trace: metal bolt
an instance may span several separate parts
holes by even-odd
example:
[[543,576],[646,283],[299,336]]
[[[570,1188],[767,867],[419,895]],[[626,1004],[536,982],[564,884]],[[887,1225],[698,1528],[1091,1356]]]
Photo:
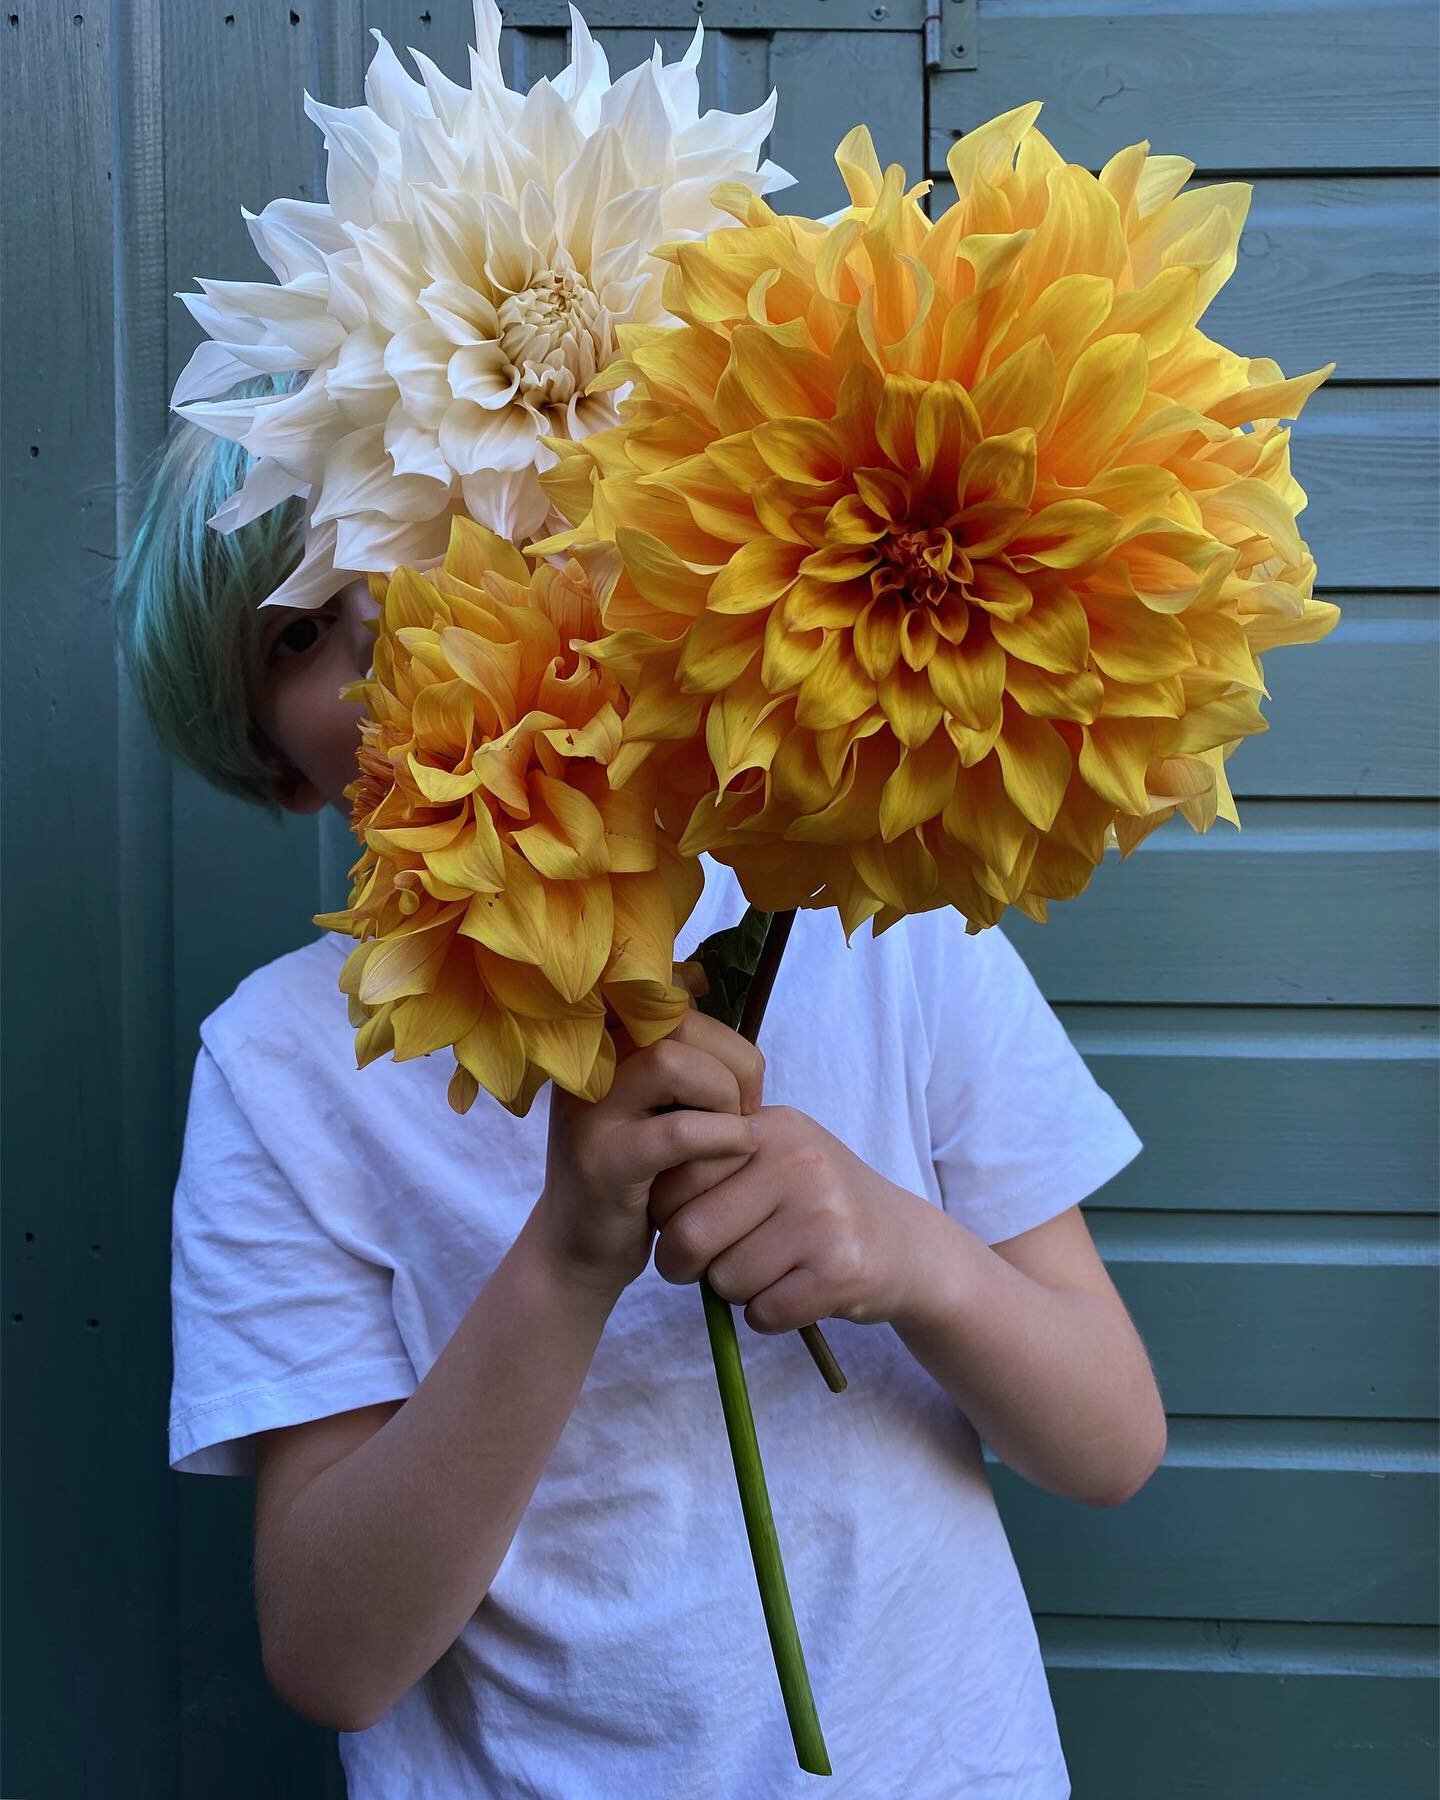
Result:
[[872,8],[871,13],[872,20],[880,21],[884,19],[888,16],[888,7],[884,5],[877,5]]

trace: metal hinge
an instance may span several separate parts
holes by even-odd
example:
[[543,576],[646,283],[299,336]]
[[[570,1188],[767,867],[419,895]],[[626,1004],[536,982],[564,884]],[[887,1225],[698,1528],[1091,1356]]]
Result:
[[978,68],[978,0],[925,0],[924,27],[924,50],[926,71],[941,72],[974,70]]

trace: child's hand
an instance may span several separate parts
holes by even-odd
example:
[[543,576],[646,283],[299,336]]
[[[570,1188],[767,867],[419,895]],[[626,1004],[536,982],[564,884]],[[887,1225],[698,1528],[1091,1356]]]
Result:
[[609,1093],[600,1103],[587,1103],[558,1088],[552,1089],[545,1184],[535,1209],[553,1259],[566,1275],[616,1294],[646,1268],[654,1235],[647,1210],[652,1184],[660,1173],[682,1164],[691,1172],[692,1191],[743,1167],[754,1153],[755,1137],[750,1117],[761,1107],[764,1061],[762,1054],[726,1025],[692,1010],[670,1036],[621,1058]]
[[687,1284],[705,1273],[718,1296],[745,1306],[746,1323],[759,1332],[781,1333],[833,1316],[868,1324],[902,1316],[916,1279],[923,1234],[911,1229],[928,1203],[879,1174],[809,1116],[790,1107],[766,1107],[757,1114],[759,1137],[756,1153],[735,1172],[716,1182],[714,1164],[685,1164],[660,1177],[652,1190],[650,1212],[660,1234],[654,1257],[657,1270],[670,1282]]

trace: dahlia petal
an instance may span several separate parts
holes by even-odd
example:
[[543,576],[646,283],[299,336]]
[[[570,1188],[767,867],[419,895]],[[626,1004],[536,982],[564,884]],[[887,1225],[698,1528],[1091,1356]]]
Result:
[[938,703],[970,728],[984,731],[998,714],[1006,679],[1007,658],[993,630],[971,629],[959,645],[941,641],[936,647],[925,673]]
[[922,394],[915,416],[915,444],[919,474],[929,483],[933,477],[937,491],[942,485],[954,494],[960,470],[983,436],[983,430],[979,414],[970,396],[958,382],[940,380],[929,383]]
[[448,486],[452,478],[450,467],[440,451],[436,432],[417,425],[404,410],[403,404],[397,401],[385,418],[383,445],[396,474],[417,476]]
[[1050,415],[1058,383],[1055,355],[1047,338],[1041,336],[1032,339],[989,371],[973,390],[972,397],[987,439],[1006,436],[1020,429],[1040,430]]
[[1005,433],[986,437],[968,452],[957,486],[957,499],[963,509],[994,502],[1028,509],[1035,489],[1037,461],[1037,441],[1033,427],[1022,426]]
[[459,1063],[479,1085],[507,1106],[516,1101],[521,1092],[526,1070],[525,1044],[515,1020],[500,1006],[490,1004],[484,1008],[476,1025],[454,1044],[454,1051]]
[[1033,589],[1031,606],[1021,619],[1012,622],[991,613],[990,634],[1009,655],[1055,673],[1079,672],[1087,666],[1090,644],[1090,627],[1085,609],[1071,588],[1057,582]]
[[1181,719],[1172,723],[1168,721],[1161,727],[1163,744],[1167,753],[1173,755],[1204,753],[1247,736],[1268,730],[1268,723],[1260,712],[1258,695],[1249,692],[1222,696],[1205,704],[1189,708]]
[[814,669],[822,650],[824,633],[818,630],[793,632],[786,626],[783,613],[777,608],[765,616],[760,680],[770,693],[791,691]]
[[402,999],[395,1007],[392,1017],[395,1061],[408,1060],[450,1046],[473,1029],[480,1019],[485,1001],[473,959],[465,945],[457,952],[453,938],[442,977],[432,992]]
[[627,573],[639,592],[658,607],[694,616],[705,608],[711,585],[711,577],[694,569],[655,535],[630,528],[620,528],[617,539]]
[[397,384],[386,365],[387,341],[385,334],[377,327],[367,326],[348,334],[332,367],[320,378],[329,396],[351,427],[372,425],[385,419],[396,402]]
[[[795,724],[801,728],[823,734],[846,726],[856,733],[867,728],[865,720],[877,702],[874,680],[864,670],[846,633],[839,631],[825,632],[820,655],[812,669],[803,677],[796,695]],[[878,729],[881,722],[878,716],[869,722],[869,730]]]
[[1081,486],[1106,464],[1124,432],[1131,426],[1146,396],[1149,363],[1146,340],[1137,334],[1106,337],[1083,351],[1068,374],[1060,406],[1041,433],[1039,443],[1045,457],[1047,478],[1067,486]]
[[972,766],[960,769],[954,791],[942,814],[942,825],[946,839],[962,847],[983,864],[994,868],[1006,877],[1014,870],[1033,829],[1006,792],[998,754],[989,754]]
[[464,398],[451,401],[439,424],[439,443],[444,456],[457,473],[465,478],[479,472],[517,474],[528,471],[533,463],[538,433],[536,417],[523,406],[510,404],[495,412]]
[[170,404],[172,410],[197,399],[201,400],[221,394],[237,384],[252,379],[256,372],[254,367],[242,361],[222,344],[206,338],[198,345],[188,361],[171,394]]
[[308,489],[279,465],[263,458],[254,462],[242,485],[206,522],[209,527],[223,534],[231,533],[296,494],[308,494]]
[[906,751],[882,790],[879,814],[879,829],[884,842],[892,842],[903,833],[936,817],[942,812],[956,786],[957,765],[953,750],[944,733],[936,732],[925,745]]
[[503,845],[503,882],[494,892],[477,892],[470,900],[458,930],[460,934],[485,946],[496,955],[513,962],[538,966],[545,960],[547,941],[547,931],[543,884],[526,860],[508,845]]
[[1089,652],[1098,668],[1118,681],[1140,683],[1158,680],[1195,666],[1196,658],[1189,631],[1181,618],[1154,611],[1135,601],[1126,606],[1098,595],[1087,602]]
[[484,806],[473,809],[471,822],[449,845],[426,852],[426,865],[441,881],[471,893],[498,890],[504,883],[505,873],[499,837],[488,810]]
[[822,485],[838,479],[844,469],[832,433],[821,421],[802,418],[783,418],[767,422],[753,433],[754,446],[775,474],[785,479],[811,485]]
[[606,876],[597,879],[554,882],[546,886],[546,954],[540,968],[564,1000],[575,1003],[590,994],[599,980],[610,955],[614,932],[614,914],[610,879]]
[[1082,729],[1082,746],[1079,757],[1080,775],[1097,794],[1124,813],[1140,816],[1151,810],[1145,788],[1145,774],[1154,752],[1156,726],[1150,719],[1101,719]]
[[539,874],[553,881],[578,880],[605,871],[604,823],[595,805],[579,792],[551,776],[536,773],[531,780],[532,823],[513,833],[513,842]]
[[749,613],[773,606],[784,596],[794,582],[802,561],[796,546],[765,539],[757,539],[740,547],[722,570],[714,577],[706,602],[709,609],[719,613]]
[[862,672],[874,682],[890,674],[900,654],[900,620],[903,603],[887,595],[867,603],[854,622],[852,638],[856,660]]
[[1120,530],[1118,520],[1103,507],[1090,502],[1076,500],[1057,502],[1036,514],[1009,540],[1008,551],[1011,556],[1023,556],[1048,567],[1070,569],[1098,559],[1109,550]]
[[364,966],[358,989],[358,997],[366,1006],[375,1006],[409,995],[428,993],[433,987],[449,949],[449,934],[436,923],[419,930],[401,933],[378,944]]
[[[445,368],[452,347],[440,329],[428,320],[410,324],[383,341],[382,361],[384,372],[398,391],[409,416],[419,425],[437,429],[453,397]],[[381,338],[381,333],[373,332],[371,338]]]
[[739,678],[750,664],[763,641],[761,622],[752,615],[736,616],[706,612],[694,620],[686,636],[676,669],[676,678],[682,691],[688,694],[716,692]]
[[1100,676],[1088,670],[1067,674],[1044,672],[1022,660],[1009,662],[1006,675],[1006,690],[1029,715],[1041,718],[1063,718],[1081,723],[1091,723],[1105,707],[1106,687]]
[[827,410],[830,397],[827,362],[815,350],[792,344],[783,347],[776,339],[773,329],[748,324],[737,327],[731,335],[732,368],[737,379],[763,419],[806,418]]
[[455,772],[423,764],[412,751],[407,758],[407,765],[419,791],[426,800],[436,804],[445,804],[468,797],[479,786],[479,776],[473,772]]
[[901,744],[909,748],[917,748],[928,739],[941,722],[943,708],[933,690],[929,671],[918,673],[909,669],[902,661],[877,681],[877,699]]
[[1006,792],[1023,816],[1039,831],[1049,831],[1063,798],[1072,770],[1072,753],[1064,740],[1047,719],[1033,718],[1007,697],[1003,725],[995,746]]
[[272,605],[307,610],[321,606],[351,578],[360,573],[358,569],[339,563],[337,533],[334,524],[317,527],[307,525],[305,545],[301,560],[281,584],[259,604],[263,607]]

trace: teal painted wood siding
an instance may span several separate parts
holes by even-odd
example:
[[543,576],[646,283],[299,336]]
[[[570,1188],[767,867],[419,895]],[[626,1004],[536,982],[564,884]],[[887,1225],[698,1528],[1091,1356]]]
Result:
[[[832,146],[863,117],[885,157],[937,178],[956,134],[1033,97],[1052,143],[1091,170],[1137,139],[1256,189],[1236,273],[1206,318],[1213,336],[1294,372],[1339,364],[1294,431],[1294,468],[1311,501],[1300,522],[1344,619],[1324,644],[1266,657],[1274,732],[1242,746],[1229,767],[1245,826],[1196,837],[1175,820],[1047,927],[1006,924],[1078,1046],[1141,1132],[1146,1153],[1085,1207],[1096,1240],[1150,1347],[1172,1422],[1166,1463],[1134,1502],[1106,1512],[1059,1501],[991,1466],[1045,1653],[1078,1800],[1415,1800],[1435,1795],[1437,735],[1437,12],[1432,0],[1238,5],[1220,0],[929,0],[893,0],[607,0],[586,10],[617,67],[708,25],[704,102],[739,110],[781,90],[772,155],[802,177],[785,204],[816,213],[841,203]],[[263,277],[238,209],[323,192],[323,158],[298,96],[358,100],[373,26],[459,72],[469,34],[468,0],[12,0],[0,21],[8,272],[3,420],[6,893],[3,1184],[5,1712],[0,1792],[30,1799],[341,1795],[332,1739],[289,1714],[265,1689],[250,1609],[248,1483],[173,1478],[165,1465],[170,1193],[198,1021],[252,968],[305,939],[310,914],[339,895],[349,842],[339,820],[267,822],[165,764],[114,666],[105,585],[133,519],[135,471],[166,429],[168,395],[197,335],[172,293],[201,276]],[[566,60],[560,0],[510,0],[511,78],[527,83]]]

